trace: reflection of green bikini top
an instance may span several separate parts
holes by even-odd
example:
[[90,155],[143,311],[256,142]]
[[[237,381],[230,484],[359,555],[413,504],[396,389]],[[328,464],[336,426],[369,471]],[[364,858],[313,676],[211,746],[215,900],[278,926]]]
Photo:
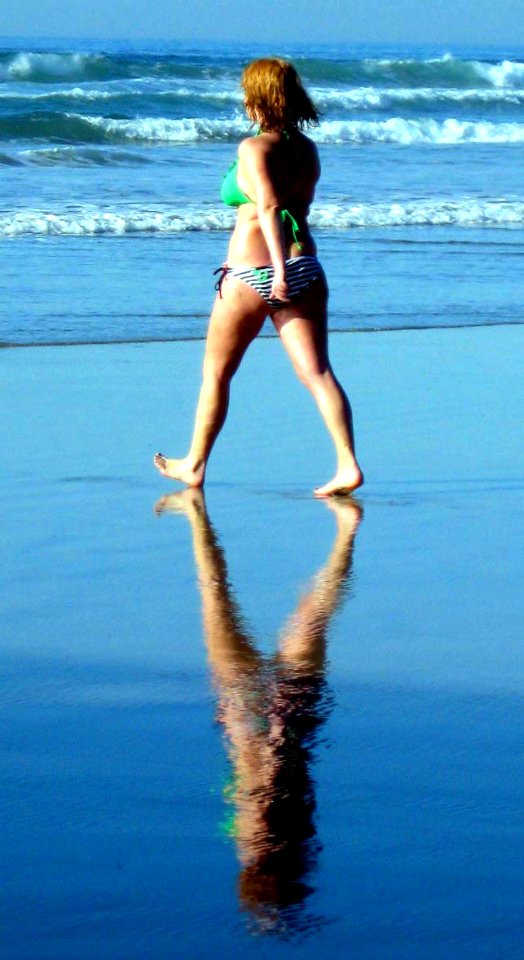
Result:
[[[250,203],[254,203],[239,187],[237,178],[238,168],[238,158],[230,167],[223,179],[220,196],[222,201],[227,205],[235,207]],[[301,250],[302,244],[300,240],[300,228],[294,216],[286,209],[282,209],[280,213],[282,221],[285,227],[287,221],[291,229],[294,241]]]

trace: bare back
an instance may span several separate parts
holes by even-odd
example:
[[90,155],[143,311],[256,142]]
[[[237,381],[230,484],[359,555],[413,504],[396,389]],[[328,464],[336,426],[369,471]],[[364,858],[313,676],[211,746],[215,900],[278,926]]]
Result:
[[320,164],[316,147],[310,139],[298,131],[294,131],[289,135],[282,133],[264,133],[243,141],[239,148],[238,187],[253,201],[242,205],[239,209],[237,223],[229,245],[228,262],[238,265],[255,266],[269,263],[269,251],[259,220],[260,210],[267,206],[289,211],[296,220],[300,231],[300,248],[285,228],[283,240],[288,258],[299,254],[316,255],[316,247],[308,226],[307,218],[320,174]]

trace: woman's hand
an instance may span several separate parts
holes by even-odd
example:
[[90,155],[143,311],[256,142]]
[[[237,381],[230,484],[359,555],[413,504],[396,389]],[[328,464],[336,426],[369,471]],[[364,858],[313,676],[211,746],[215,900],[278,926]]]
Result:
[[284,301],[289,301],[288,286],[285,273],[275,272],[269,298],[277,300]]

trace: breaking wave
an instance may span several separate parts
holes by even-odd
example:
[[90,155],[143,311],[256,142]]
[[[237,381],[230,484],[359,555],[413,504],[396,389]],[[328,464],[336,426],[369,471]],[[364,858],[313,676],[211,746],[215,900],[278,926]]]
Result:
[[[168,108],[179,113],[190,107],[197,114],[206,109],[224,110],[228,106],[234,110],[240,106],[243,97],[237,89],[226,90],[208,89],[202,85],[175,85],[171,82],[162,81],[145,84],[132,84],[127,81],[103,86],[72,86],[33,91],[18,88],[0,92],[0,106],[5,110],[23,110],[32,104],[40,110],[48,104],[50,111],[61,105],[74,109],[81,105],[100,104],[103,109],[145,113],[152,108],[160,114]],[[376,87],[368,86],[348,88],[334,86],[329,88],[315,87],[310,90],[313,100],[322,113],[365,111],[370,112],[413,111],[420,109],[425,112],[450,106],[463,109],[474,108],[482,110],[521,109],[524,104],[524,88],[470,88],[466,89],[421,87],[417,88]]]
[[[0,135],[3,140],[18,140],[47,139],[55,142],[97,144],[154,143],[158,144],[237,141],[248,134],[250,128],[248,123],[241,115],[228,119],[193,117],[174,119],[164,117],[116,118],[50,111],[36,111],[24,114],[10,114],[3,119]],[[481,120],[477,121],[454,118],[443,119],[390,117],[384,120],[325,120],[310,134],[317,142],[366,144],[373,143],[388,143],[408,145],[427,144],[452,144],[475,143],[512,144],[524,142],[524,123]]]
[[505,144],[524,143],[524,123],[462,120],[455,118],[449,118],[438,120],[432,118],[414,119],[392,117],[385,120],[324,121],[312,136],[319,141],[325,143],[346,142],[359,144],[386,143],[407,145],[428,144],[462,144],[466,143]]
[[[203,208],[189,205],[181,208],[154,207],[100,208],[92,205],[73,208],[69,204],[65,209],[51,211],[36,209],[6,211],[0,212],[0,237],[14,237],[26,235],[51,236],[80,236],[121,235],[143,233],[168,234],[201,231],[226,231],[234,227],[235,213],[220,206]],[[456,199],[437,198],[364,204],[344,203],[327,203],[314,206],[309,220],[314,228],[327,230],[372,227],[427,226],[488,227],[518,227],[524,225],[524,200],[482,199],[470,198]]]
[[[21,51],[16,53],[0,52],[0,81],[13,81],[33,83],[54,83],[67,81],[112,80],[122,78],[172,77],[206,78],[220,83],[226,80],[238,82],[240,64],[237,56],[217,55],[204,59],[199,56],[183,58],[173,53],[135,55],[122,53],[92,52],[47,52]],[[411,87],[451,87],[464,89],[478,86],[500,88],[505,87],[524,88],[524,63],[515,60],[485,61],[476,59],[466,60],[447,54],[443,56],[426,59],[402,58],[377,58],[355,59],[343,58],[315,59],[299,56],[295,60],[307,82],[341,82],[361,86],[369,84]]]

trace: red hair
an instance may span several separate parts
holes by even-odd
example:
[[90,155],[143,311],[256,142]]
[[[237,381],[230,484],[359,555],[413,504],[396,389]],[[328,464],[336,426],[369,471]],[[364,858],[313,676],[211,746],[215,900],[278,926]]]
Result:
[[300,77],[292,64],[280,58],[263,58],[251,62],[243,71],[241,82],[245,95],[245,106],[250,113],[256,114],[263,130],[278,132],[290,127],[302,128],[307,125],[316,125],[319,121],[319,114],[303,86]]

